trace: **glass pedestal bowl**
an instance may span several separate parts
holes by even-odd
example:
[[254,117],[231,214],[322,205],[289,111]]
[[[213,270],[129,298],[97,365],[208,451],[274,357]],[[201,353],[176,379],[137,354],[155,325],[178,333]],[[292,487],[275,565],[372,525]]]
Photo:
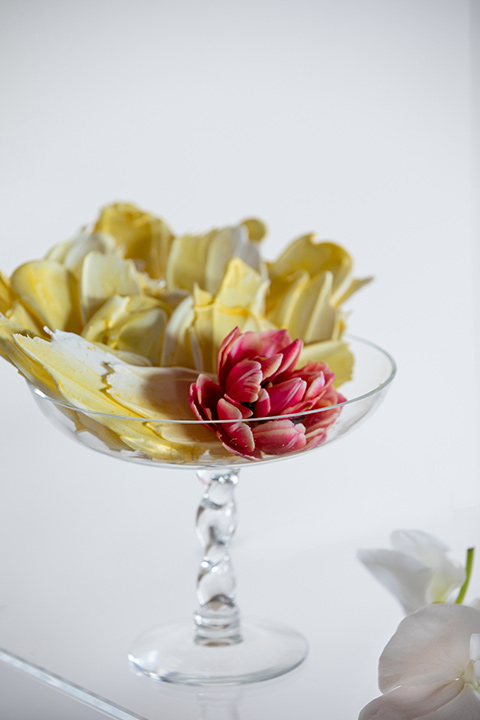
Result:
[[[230,547],[237,521],[235,492],[240,467],[254,463],[281,460],[309,450],[308,444],[303,450],[277,455],[266,455],[254,460],[229,452],[211,431],[198,420],[160,421],[139,417],[111,415],[80,409],[53,400],[35,387],[29,386],[37,403],[50,421],[66,434],[90,448],[128,461],[163,467],[180,466],[195,469],[204,487],[195,525],[204,552],[197,576],[198,606],[191,619],[179,624],[165,624],[148,631],[132,643],[128,658],[136,669],[147,675],[167,682],[191,685],[239,684],[269,679],[290,671],[301,663],[308,651],[307,641],[294,630],[267,621],[252,623],[242,620],[235,599],[236,586],[230,556]],[[388,353],[370,342],[350,337],[348,343],[355,359],[353,379],[341,387],[347,401],[314,412],[319,425],[325,427],[317,448],[342,437],[368,417],[380,404],[396,372],[395,363]],[[138,445],[135,439],[144,432],[146,427],[150,438],[148,448]],[[302,417],[289,416],[295,422],[301,422]]]

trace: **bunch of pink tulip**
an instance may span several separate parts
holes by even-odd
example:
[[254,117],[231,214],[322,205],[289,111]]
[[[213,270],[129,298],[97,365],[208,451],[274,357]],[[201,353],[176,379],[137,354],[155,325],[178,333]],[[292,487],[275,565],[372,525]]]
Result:
[[217,362],[218,383],[202,372],[190,388],[190,405],[196,417],[214,432],[226,448],[232,453],[253,459],[261,458],[262,454],[279,455],[317,446],[324,441],[328,428],[335,420],[345,399],[333,386],[334,375],[325,363],[311,361],[302,367],[296,368],[304,343],[299,339],[293,341],[286,330],[269,330],[261,333],[247,332],[242,334],[236,327],[224,340],[219,350]]

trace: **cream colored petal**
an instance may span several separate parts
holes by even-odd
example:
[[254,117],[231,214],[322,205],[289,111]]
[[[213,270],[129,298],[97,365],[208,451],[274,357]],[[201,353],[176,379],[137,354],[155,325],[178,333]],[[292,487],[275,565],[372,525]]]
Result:
[[[339,313],[331,304],[333,276],[331,272],[324,272],[312,278],[306,272],[300,271],[292,277],[287,287],[281,278],[280,282],[272,281],[273,294],[279,296],[276,304],[269,300],[270,313],[266,316],[279,327],[287,329],[293,339],[300,338],[306,343],[318,342],[332,339],[337,329],[337,317]],[[281,291],[282,287],[284,290],[283,297]]]
[[5,312],[5,316],[10,320],[31,333],[45,337],[45,334],[42,327],[26,309],[20,301],[14,301],[11,307]]
[[249,241],[246,227],[240,226],[215,229],[204,235],[188,235],[177,237],[173,243],[167,267],[167,284],[169,288],[182,288],[192,292],[196,283],[202,289],[214,294],[218,292],[230,261],[235,257],[239,258],[258,272],[262,272],[262,263],[258,249],[255,244]]
[[[52,336],[51,340],[47,341],[37,337],[32,338],[21,335],[14,335],[15,344],[26,354],[47,369],[57,382],[58,388],[66,398],[77,407],[103,412],[98,406],[105,407],[102,403],[102,392],[105,387],[104,377],[107,372],[107,362],[119,362],[115,356],[101,349],[96,345],[75,334],[56,331]],[[65,380],[65,393],[63,385]]]
[[218,294],[214,297],[194,289],[194,316],[192,332],[197,341],[201,357],[201,369],[206,372],[215,372],[218,351],[223,340],[237,326],[243,333],[248,330],[259,331],[271,328],[271,324],[262,315],[268,281],[263,280],[259,274],[239,259],[235,259],[230,262]]
[[108,386],[106,392],[120,404],[132,410],[141,416],[159,420],[195,420],[189,404],[189,393],[190,385],[198,379],[198,371],[189,368],[173,367],[132,367],[114,362],[109,365],[109,370],[106,380]]
[[128,316],[128,309],[129,296],[123,296],[115,295],[104,302],[101,306],[91,317],[83,329],[81,334],[86,339],[95,342],[101,342],[108,345],[109,333],[111,328],[123,322]]
[[19,348],[13,337],[20,333],[26,333],[24,328],[0,314],[0,355],[12,363],[23,376],[30,382],[51,397],[60,397],[54,381],[50,373],[39,363],[23,353]]
[[335,320],[331,338],[333,340],[340,340],[343,336],[347,328],[346,318],[345,313],[337,309],[335,316]]
[[94,227],[94,232],[106,233],[114,237],[118,245],[122,247],[125,258],[135,260],[138,268],[148,273],[152,278],[164,278],[166,266],[173,239],[173,235],[166,223],[161,219],[141,210],[131,203],[115,203],[103,209]]
[[196,283],[193,289],[193,295],[194,305],[196,309],[200,307],[206,307],[212,304],[214,297],[211,293],[201,289]]
[[257,242],[250,241],[248,230],[245,226],[241,225],[235,229],[235,244],[233,256],[241,260],[257,272],[264,278],[268,278],[268,273],[266,267],[266,263],[262,260]]
[[250,241],[258,243],[263,240],[267,233],[267,228],[265,224],[260,219],[256,218],[248,218],[239,223],[246,228]]
[[214,466],[214,460],[232,458],[232,455],[226,450],[217,438],[215,434],[202,425],[198,424],[181,424],[166,423],[162,424],[161,429],[157,424],[153,423],[148,425],[161,435],[165,441],[173,443],[177,446],[185,446],[189,448],[192,454],[192,461],[199,458],[207,452]]
[[215,294],[219,289],[222,283],[226,268],[230,260],[236,253],[236,249],[241,247],[245,235],[246,239],[246,228],[225,228],[221,230],[210,233],[210,241],[208,246],[205,264],[204,284],[202,287],[210,293]]
[[45,256],[45,259],[55,261],[63,264],[66,256],[74,243],[74,238],[69,240],[57,243],[49,249]]
[[344,288],[341,294],[338,292],[332,300],[337,308],[340,306],[355,293],[360,289],[374,280],[373,276],[362,279],[353,279],[348,286]]
[[9,280],[0,271],[0,313],[4,313],[12,306],[14,299],[10,286]]
[[214,301],[226,308],[244,308],[256,313],[264,313],[265,303],[265,298],[269,285],[269,281],[264,279],[260,274],[240,259],[234,258],[228,265],[221,285]]
[[146,367],[151,365],[150,361],[146,357],[133,352],[125,351],[113,348],[103,343],[97,341],[95,344],[100,349],[113,355],[118,359],[130,365],[142,367]]
[[140,292],[145,295],[157,298],[161,298],[165,291],[166,282],[162,279],[151,278],[147,273],[138,271],[137,268],[137,280],[140,288]]
[[[267,318],[277,326],[289,330],[293,325],[295,316],[299,314],[296,309],[301,306],[301,301],[303,294],[308,286],[310,278],[307,272],[301,271],[292,276],[285,282],[283,278],[278,283],[275,278],[271,285],[271,292],[267,297]],[[298,327],[292,336],[302,338],[302,327]],[[302,324],[306,326],[306,321]]]
[[255,243],[250,242],[246,228],[241,225],[236,227],[226,228],[213,234],[209,245],[205,270],[205,289],[214,294],[219,291],[229,264],[232,258],[238,258],[261,275],[263,266],[258,248]]
[[168,290],[164,281],[153,279],[144,273],[137,273],[137,278],[139,282],[141,292],[143,296],[150,297],[160,301],[165,307],[172,311],[187,297],[191,294],[186,290]]
[[198,379],[198,371],[185,368],[133,368],[113,364],[111,373],[107,377],[110,386],[107,391],[116,401],[126,407],[155,420],[167,422],[151,422],[148,426],[167,441],[176,444],[191,446],[192,452],[198,456],[207,450],[211,453],[219,449],[219,442],[212,432],[199,423],[183,423],[170,421],[195,420],[188,401],[190,385]]
[[48,370],[55,382],[56,387],[66,401],[78,409],[100,414],[90,416],[97,422],[115,432],[122,442],[134,450],[144,453],[158,460],[177,462],[183,462],[192,456],[191,450],[179,450],[164,440],[143,422],[139,420],[139,415],[120,405],[104,392],[106,386],[104,378],[108,363],[119,362],[112,354],[104,352],[91,343],[76,335],[68,333],[55,333],[50,342],[35,338],[31,338],[15,335],[14,340],[21,351],[28,357]]
[[269,320],[279,327],[286,327],[290,321],[292,311],[295,306],[298,297],[306,286],[310,277],[307,271],[300,270],[286,276],[276,276],[272,278],[270,284],[266,297],[266,315]]
[[93,250],[84,258],[80,283],[80,305],[83,322],[86,323],[104,302],[115,295],[125,296],[139,294],[140,288],[134,263],[130,260],[125,260],[114,255],[104,255]]
[[163,342],[163,338],[170,311],[161,301],[148,296],[136,295],[123,297],[116,296],[106,301],[92,317],[83,330],[82,334],[86,339],[96,342],[101,342],[113,349],[135,354],[146,358],[145,364],[159,364]]
[[353,262],[351,256],[344,248],[332,242],[316,242],[314,234],[307,234],[293,241],[283,252],[276,261],[269,265],[269,272],[271,277],[286,276],[296,271],[301,270],[307,271],[312,277],[326,271],[331,272],[333,276],[332,291],[334,298],[342,295],[350,284],[350,278],[353,267]]
[[199,362],[198,370],[205,372],[216,372],[216,361],[218,350],[216,342],[214,338],[215,328],[214,323],[215,307],[212,301],[209,305],[203,304],[195,307],[194,318],[194,323],[192,330],[195,336],[199,350],[199,359],[196,361]]
[[193,308],[193,298],[189,295],[174,310],[167,324],[164,335],[163,345],[160,366],[169,366],[194,367],[194,356],[191,345],[191,337],[189,331],[195,319],[195,314]]
[[181,289],[191,292],[196,282],[201,288],[206,289],[205,272],[209,245],[216,230],[202,236],[192,235],[184,235],[175,238],[172,244],[166,268],[166,276],[167,286],[170,290]]
[[50,260],[40,260],[26,263],[15,270],[11,278],[11,288],[34,317],[42,326],[46,326],[52,330],[58,329],[79,332],[81,328],[78,303],[78,292],[77,283],[72,273],[56,261]]
[[88,446],[98,450],[103,450],[106,448],[112,452],[119,453],[131,452],[132,448],[119,439],[117,434],[94,419],[94,417],[82,412],[63,407],[57,406],[58,410],[70,419],[74,426],[75,432],[79,435],[86,433],[89,437],[87,442],[83,437],[81,441]]
[[321,362],[325,362],[335,374],[335,386],[337,388],[346,382],[352,379],[354,362],[354,358],[346,343],[339,340],[333,340],[331,341],[313,343],[309,345],[305,345],[300,356],[297,367],[305,365],[308,361]]
[[169,317],[163,308],[154,308],[146,311],[133,314],[125,321],[121,327],[114,328],[109,337],[109,344],[116,349],[126,352],[134,353],[146,357],[153,365],[158,365],[160,361],[165,330]]
[[71,245],[68,249],[63,260],[63,264],[79,278],[81,273],[83,262],[88,253],[94,251],[103,254],[113,253],[116,246],[115,240],[111,236],[101,233],[91,234],[87,233],[83,233],[74,239]]

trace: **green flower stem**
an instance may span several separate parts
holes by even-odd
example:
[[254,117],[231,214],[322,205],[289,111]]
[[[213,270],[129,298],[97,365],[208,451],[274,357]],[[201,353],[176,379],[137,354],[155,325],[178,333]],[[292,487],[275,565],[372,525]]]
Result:
[[475,548],[470,548],[467,550],[466,569],[466,577],[465,581],[460,589],[457,599],[455,601],[456,604],[462,604],[467,592],[471,577],[473,565],[474,560]]

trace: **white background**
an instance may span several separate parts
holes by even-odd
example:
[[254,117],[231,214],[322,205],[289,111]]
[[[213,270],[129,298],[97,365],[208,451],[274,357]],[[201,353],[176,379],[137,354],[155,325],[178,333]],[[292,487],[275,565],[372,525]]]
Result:
[[[0,9],[0,195],[1,201],[0,266],[8,275],[20,262],[42,256],[47,248],[95,218],[100,206],[116,200],[131,201],[165,218],[176,232],[201,231],[257,214],[270,226],[263,253],[271,259],[294,237],[308,230],[341,243],[354,254],[358,276],[374,274],[376,281],[351,300],[350,330],[388,348],[398,362],[398,376],[380,411],[348,439],[292,461],[245,470],[239,487],[240,521],[236,547],[241,604],[302,626],[303,632],[331,640],[330,661],[312,652],[312,680],[301,685],[312,713],[320,708],[331,718],[353,717],[375,693],[376,659],[401,617],[392,602],[354,560],[356,547],[387,542],[388,533],[398,527],[416,527],[439,534],[461,558],[467,544],[480,544],[476,506],[480,505],[478,293],[479,161],[479,2],[458,0],[280,0],[133,2],[107,0],[72,2],[3,0]],[[93,645],[86,630],[67,641],[78,618],[87,616],[99,644],[113,632],[112,617],[134,635],[165,616],[190,612],[195,558],[193,519],[200,488],[191,472],[146,469],[91,453],[60,435],[39,413],[20,378],[5,362],[0,369],[1,434],[0,509],[5,585],[0,605],[13,613],[0,619],[0,645],[58,666],[57,672],[82,673],[80,659]],[[350,634],[382,612],[387,619],[377,636],[354,636],[363,685],[348,697],[340,696],[348,652],[334,630],[317,630],[336,606],[341,633]],[[295,717],[295,687],[285,685],[279,708],[272,698],[256,708],[284,720]],[[313,679],[321,663],[330,669],[324,690]],[[60,638],[54,650],[39,627]]]

